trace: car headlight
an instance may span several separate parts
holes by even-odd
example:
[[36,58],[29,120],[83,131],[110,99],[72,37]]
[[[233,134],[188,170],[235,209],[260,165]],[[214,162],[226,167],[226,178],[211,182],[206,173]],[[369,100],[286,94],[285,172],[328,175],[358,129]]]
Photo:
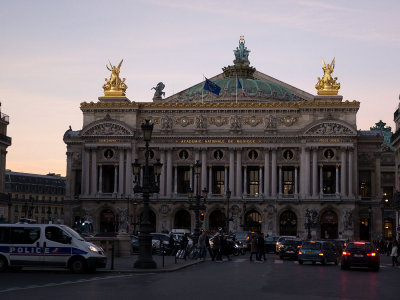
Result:
[[102,251],[102,249],[97,247],[93,245],[89,245],[88,248],[90,251],[97,253],[101,253]]

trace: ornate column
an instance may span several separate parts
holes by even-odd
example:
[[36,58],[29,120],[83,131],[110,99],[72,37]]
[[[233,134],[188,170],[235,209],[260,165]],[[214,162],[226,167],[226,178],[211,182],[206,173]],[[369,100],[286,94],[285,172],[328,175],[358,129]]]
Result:
[[102,185],[103,177],[102,164],[99,164],[99,180],[98,193],[101,194],[102,194]]
[[166,174],[165,170],[166,170],[165,166],[166,164],[165,153],[164,149],[160,149],[160,162],[163,164],[161,169],[160,180],[160,186],[159,184],[160,192],[160,196],[165,196],[165,184]]
[[[195,195],[199,192],[197,190],[198,188],[196,180],[198,180],[199,184],[199,188],[201,186],[201,182],[200,184],[201,178],[201,172],[199,176],[198,174],[197,176],[194,174],[192,183],[193,185],[194,196]],[[196,150],[195,154],[194,165],[198,159],[201,163],[200,156],[200,151],[198,150]],[[193,169],[193,166],[192,167]]]
[[[202,149],[201,156],[202,159],[201,164],[201,190],[203,190],[205,188],[207,188],[207,151],[206,149]],[[202,192],[200,191],[199,191],[200,193]],[[210,190],[209,192],[211,192]]]
[[263,173],[262,166],[259,166],[259,187],[258,185],[259,189],[258,196],[261,197],[262,197],[262,195],[263,179],[262,175]]
[[336,164],[336,175],[335,173],[336,177],[336,185],[335,192],[338,197],[339,193],[339,164]]
[[224,194],[226,194],[226,192],[228,189],[228,167],[226,164],[224,167]]
[[91,185],[90,192],[91,196],[95,196],[97,189],[97,168],[96,153],[95,149],[91,149]]
[[166,177],[167,181],[166,186],[166,195],[167,197],[171,197],[172,195],[172,183],[173,175],[172,156],[172,149],[168,149],[167,154],[167,172]]
[[132,154],[131,149],[127,149],[126,152],[126,156],[125,179],[125,193],[127,196],[131,194],[132,192]]
[[271,172],[272,177],[271,184],[271,195],[272,197],[276,197],[277,195],[277,156],[276,149],[273,149],[272,152]]
[[85,147],[84,158],[84,164],[85,162],[84,169],[85,176],[84,179],[84,193],[85,195],[89,195],[90,178],[89,173],[89,164],[90,158],[89,149],[86,149]]
[[298,195],[298,166],[295,166],[295,189],[294,193],[297,197]]
[[265,149],[264,152],[264,195],[265,197],[269,197],[270,195],[270,170],[269,153],[269,149]]
[[212,189],[212,166],[209,166],[209,170],[208,185],[208,194],[210,198],[213,192]]
[[376,190],[375,194],[377,198],[378,199],[382,199],[381,182],[381,166],[380,162],[381,160],[380,153],[376,153],[375,160],[375,168],[376,180],[375,178],[376,186]]
[[349,149],[349,154],[348,152],[349,158],[349,164],[348,171],[349,169],[348,180],[348,193],[349,197],[353,197],[353,180],[352,182],[353,174],[353,149]]
[[241,149],[238,148],[237,153],[237,157],[236,176],[236,195],[237,197],[241,197],[242,195],[242,156]]
[[341,178],[341,187],[340,192],[342,197],[345,197],[346,195],[346,174],[347,170],[346,163],[346,149],[341,148],[341,173],[340,171]]
[[243,193],[246,197],[247,193],[247,185],[248,187],[247,180],[247,165],[243,165],[243,179],[244,177],[243,184]]
[[235,197],[236,195],[234,177],[234,169],[235,155],[234,150],[230,149],[229,156],[229,189],[231,192],[232,197]]
[[305,176],[304,181],[305,195],[306,197],[310,197],[310,185],[311,181],[310,170],[310,150],[307,146],[305,149]]
[[118,165],[116,164],[114,164],[114,188],[113,195],[116,195],[118,190],[117,188],[118,186]]
[[279,165],[279,197],[282,197],[282,167],[283,166]]
[[322,199],[323,193],[323,166],[321,163],[320,168],[320,196]]
[[124,149],[120,149],[119,154],[119,174],[118,191],[119,195],[122,195],[123,193],[123,187],[124,179],[123,181],[124,175]]
[[190,188],[193,192],[193,165],[190,165]]
[[174,167],[173,165],[174,173],[174,195],[177,195],[177,177],[178,169],[176,165]]
[[[74,183],[72,179],[72,164],[73,152],[68,151],[66,152],[67,158],[67,165],[66,184],[66,188],[65,195],[66,197],[70,197],[74,195],[73,189],[73,185]],[[8,218],[9,220],[9,217]]]
[[318,195],[318,156],[318,148],[316,147],[314,148],[313,149],[313,165],[312,180],[313,192],[313,196],[315,199]]

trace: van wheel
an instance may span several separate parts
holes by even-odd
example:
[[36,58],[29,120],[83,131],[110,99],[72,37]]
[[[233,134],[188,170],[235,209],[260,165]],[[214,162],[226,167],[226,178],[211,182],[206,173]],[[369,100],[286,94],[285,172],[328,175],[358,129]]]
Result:
[[1,256],[0,257],[0,272],[4,272],[7,268],[8,267],[8,263],[5,257]]
[[80,274],[84,273],[87,269],[87,265],[86,261],[82,258],[76,258],[72,260],[70,264],[70,268],[71,272],[76,274]]

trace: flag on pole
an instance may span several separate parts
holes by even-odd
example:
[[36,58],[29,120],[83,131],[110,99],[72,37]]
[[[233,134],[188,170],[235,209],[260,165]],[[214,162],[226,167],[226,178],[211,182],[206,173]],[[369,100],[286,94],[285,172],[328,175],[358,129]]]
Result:
[[246,94],[244,89],[241,84],[239,79],[237,79],[237,88],[242,90],[242,93],[245,98],[246,96]]
[[221,87],[220,87],[216,84],[209,80],[210,79],[205,78],[205,83],[203,89],[211,92],[216,95],[220,95],[219,94],[221,90]]

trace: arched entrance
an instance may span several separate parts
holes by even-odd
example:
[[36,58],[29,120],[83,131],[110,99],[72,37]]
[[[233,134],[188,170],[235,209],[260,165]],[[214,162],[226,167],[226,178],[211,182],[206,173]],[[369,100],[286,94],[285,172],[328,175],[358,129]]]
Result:
[[248,231],[257,232],[261,232],[261,228],[262,220],[261,214],[255,210],[251,210],[245,213],[245,225],[244,230]]
[[116,221],[114,212],[110,209],[104,209],[100,214],[100,232],[116,232],[117,230],[116,225]]
[[361,218],[360,219],[360,240],[363,240],[368,241],[370,238],[370,225],[369,218],[363,217]]
[[338,218],[336,213],[331,210],[328,210],[323,213],[320,219],[321,229],[321,238],[324,239],[337,239],[338,237]]
[[[150,230],[150,232],[155,232],[157,231],[156,226],[156,215],[153,211],[149,209],[149,214],[148,216],[150,224],[149,226]],[[143,211],[140,215],[140,224],[143,220]]]
[[225,213],[218,209],[210,213],[209,220],[209,230],[212,231],[217,231],[219,227],[223,228],[225,232],[226,228],[226,220]]
[[191,217],[188,211],[184,210],[180,210],[176,212],[174,219],[174,229],[187,229],[191,230]]
[[289,210],[285,210],[280,216],[280,229],[279,231],[280,235],[297,236],[297,217],[296,215],[293,211]]

